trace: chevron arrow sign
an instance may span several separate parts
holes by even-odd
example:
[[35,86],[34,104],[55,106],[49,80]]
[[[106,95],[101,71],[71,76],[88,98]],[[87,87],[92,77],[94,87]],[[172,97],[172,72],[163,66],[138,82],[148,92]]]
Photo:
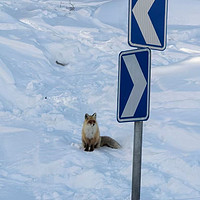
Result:
[[121,52],[119,56],[118,84],[118,98],[117,119],[120,122],[143,121],[147,120],[149,116],[150,82],[150,49],[140,49],[138,50],[134,50]]
[[129,26],[128,41],[130,46],[137,47],[147,47],[151,49],[164,50],[166,47],[166,32],[167,22],[166,24],[167,18],[167,7],[168,3],[167,0],[129,0]]

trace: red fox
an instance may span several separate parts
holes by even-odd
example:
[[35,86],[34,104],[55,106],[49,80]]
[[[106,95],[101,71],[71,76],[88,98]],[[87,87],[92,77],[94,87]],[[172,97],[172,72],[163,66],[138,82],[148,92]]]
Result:
[[98,124],[96,118],[96,113],[95,113],[92,115],[90,115],[86,113],[85,116],[85,118],[82,129],[82,144],[85,151],[92,151],[95,149],[93,148],[98,148],[104,146],[106,146],[117,149],[121,147],[119,143],[113,139],[107,136],[100,136],[100,133]]

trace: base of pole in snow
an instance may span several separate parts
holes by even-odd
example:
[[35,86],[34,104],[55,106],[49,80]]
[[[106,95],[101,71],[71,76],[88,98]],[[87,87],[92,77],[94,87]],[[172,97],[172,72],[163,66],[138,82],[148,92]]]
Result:
[[132,175],[132,191],[131,200],[140,200],[140,195],[141,177],[141,170],[142,152],[142,139],[143,125],[143,121],[139,121],[134,123],[134,141],[133,154],[133,158]]

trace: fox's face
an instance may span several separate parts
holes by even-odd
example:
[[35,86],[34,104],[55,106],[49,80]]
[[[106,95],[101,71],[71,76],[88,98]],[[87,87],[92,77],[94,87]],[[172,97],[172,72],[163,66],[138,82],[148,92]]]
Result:
[[92,115],[90,115],[86,113],[85,116],[85,121],[87,124],[87,125],[91,126],[95,126],[96,122],[96,113],[95,113]]

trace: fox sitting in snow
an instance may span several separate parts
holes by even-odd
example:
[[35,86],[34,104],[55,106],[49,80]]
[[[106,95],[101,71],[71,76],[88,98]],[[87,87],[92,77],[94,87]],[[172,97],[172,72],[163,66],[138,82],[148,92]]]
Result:
[[100,133],[97,121],[96,120],[96,113],[92,114],[94,115],[85,114],[85,118],[82,129],[82,144],[84,148],[85,151],[92,151],[95,149],[93,148],[98,148],[104,146],[106,146],[117,149],[121,147],[120,144],[113,139],[107,136],[100,136]]

